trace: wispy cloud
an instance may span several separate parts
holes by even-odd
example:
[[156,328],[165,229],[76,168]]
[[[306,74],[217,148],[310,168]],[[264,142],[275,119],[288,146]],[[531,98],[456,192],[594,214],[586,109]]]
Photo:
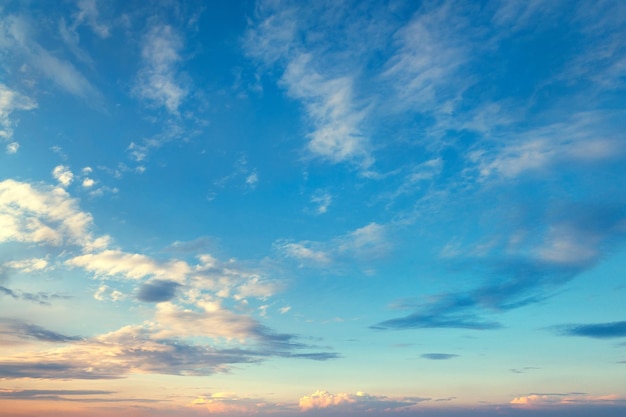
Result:
[[183,47],[183,39],[171,25],[156,25],[149,30],[144,39],[142,48],[143,68],[139,73],[137,85],[135,91],[140,97],[166,109],[170,114],[177,115],[180,107],[188,92],[179,79],[178,65],[182,60],[180,53]]
[[69,336],[50,330],[38,325],[26,323],[18,320],[0,319],[0,332],[3,336],[4,342],[35,341],[58,343],[66,343],[81,340],[81,337]]
[[249,30],[245,45],[249,55],[261,61],[268,66],[280,66],[282,73],[280,83],[291,97],[301,102],[306,112],[307,121],[313,130],[308,133],[307,148],[310,154],[333,163],[347,162],[352,163],[362,169],[367,169],[374,161],[371,152],[369,141],[364,132],[364,120],[368,113],[367,104],[357,102],[354,92],[354,80],[350,71],[346,70],[343,74],[337,74],[336,70],[331,73],[326,72],[316,64],[319,57],[315,47],[298,42],[298,33],[305,24],[310,12],[296,8],[274,9],[269,2],[258,8],[259,14]]
[[34,30],[30,21],[18,16],[8,16],[0,21],[0,48],[14,56],[23,58],[31,67],[54,83],[58,87],[68,93],[83,99],[100,100],[101,94],[77,68],[70,62],[58,57],[39,44],[34,37]]
[[5,142],[8,142],[6,150],[8,154],[13,154],[17,152],[19,148],[19,143],[12,141],[14,129],[16,122],[10,117],[13,112],[18,111],[26,111],[31,110],[37,107],[37,103],[33,100],[17,92],[10,89],[5,85],[0,82],[0,139]]
[[0,183],[0,242],[12,241],[56,245],[77,245],[86,250],[103,247],[108,244],[109,240],[108,236],[95,237],[92,232],[93,220],[91,215],[79,209],[77,201],[71,197],[64,189],[42,186],[34,186],[28,183],[6,180]]
[[572,324],[557,326],[554,329],[560,334],[568,336],[577,336],[601,339],[606,339],[626,337],[626,321],[621,321],[619,322],[589,324]]
[[583,393],[575,393],[551,393],[541,394],[543,393],[530,394],[514,398],[510,404],[517,407],[541,407],[559,405],[580,405],[585,404],[590,405],[594,404],[597,405],[622,404],[626,403],[626,398],[618,394],[598,395],[590,395]]
[[392,245],[388,237],[388,227],[374,222],[332,239],[327,242],[303,241],[299,242],[281,241],[275,243],[275,247],[283,257],[296,259],[302,262],[302,266],[306,265],[321,268],[329,267],[346,259],[375,259],[385,256],[391,249]]
[[418,112],[435,113],[452,111],[450,107],[459,94],[472,81],[457,76],[460,68],[469,59],[470,43],[472,39],[472,30],[457,9],[464,6],[448,1],[437,4],[433,7],[426,5],[416,12],[410,22],[396,32],[394,37],[396,53],[388,59],[386,70],[382,74],[382,78],[391,83],[391,87],[396,93],[396,106]]
[[626,215],[621,207],[568,204],[541,219],[542,229],[526,242],[518,242],[507,251],[492,249],[485,253],[469,255],[463,264],[491,278],[475,289],[440,294],[426,298],[423,303],[405,307],[417,309],[414,313],[379,323],[375,328],[437,328],[497,329],[501,325],[493,319],[493,315],[519,308],[545,300],[553,295],[557,289],[597,263],[608,249],[622,241],[626,236]]
[[160,262],[142,254],[136,253],[128,253],[117,250],[108,249],[101,252],[84,254],[72,258],[66,261],[67,266],[80,267],[93,272],[99,276],[107,276],[112,277],[117,276],[132,279],[141,279],[147,277],[153,277],[166,280],[168,279],[183,282],[188,274],[191,272],[191,268],[186,262],[177,260],[169,260],[164,262]]
[[469,160],[476,165],[480,181],[491,177],[509,179],[514,178],[526,173],[545,173],[569,163],[599,163],[617,159],[623,156],[626,150],[620,138],[620,133],[612,115],[585,112],[572,115],[568,121],[542,127],[509,137],[503,145],[473,151],[469,156]]

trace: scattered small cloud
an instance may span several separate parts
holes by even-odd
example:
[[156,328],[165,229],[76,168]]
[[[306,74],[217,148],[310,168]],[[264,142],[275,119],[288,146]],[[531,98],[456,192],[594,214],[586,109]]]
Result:
[[323,214],[327,212],[332,202],[332,195],[327,192],[318,190],[311,198],[311,203],[315,205],[314,213],[318,214]]
[[422,358],[432,360],[447,360],[452,359],[456,357],[458,357],[459,356],[455,354],[437,353],[426,353],[421,355]]
[[52,172],[53,177],[64,187],[69,186],[73,180],[74,176],[68,167],[63,165],[59,165],[54,168]]
[[7,154],[14,154],[18,151],[20,146],[18,142],[11,142],[6,145],[6,150]]

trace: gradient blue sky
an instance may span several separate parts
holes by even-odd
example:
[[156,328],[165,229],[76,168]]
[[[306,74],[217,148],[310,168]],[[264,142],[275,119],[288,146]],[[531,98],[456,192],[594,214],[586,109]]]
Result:
[[166,416],[233,415],[398,416],[624,416],[626,409],[626,1],[235,1],[0,1],[0,409],[8,416]]

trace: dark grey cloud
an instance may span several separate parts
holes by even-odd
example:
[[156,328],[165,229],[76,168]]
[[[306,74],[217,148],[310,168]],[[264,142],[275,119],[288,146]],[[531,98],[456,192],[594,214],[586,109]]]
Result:
[[[126,329],[93,339],[83,339],[79,340],[54,333],[48,333],[36,326],[20,325],[36,337],[58,341],[74,341],[68,347],[25,357],[17,356],[0,360],[0,378],[13,379],[25,378],[44,379],[111,379],[122,378],[134,371],[157,374],[205,376],[227,371],[230,366],[237,364],[262,362],[271,357],[279,357],[322,361],[336,358],[340,356],[331,352],[311,352],[313,347],[292,341],[296,336],[273,334],[274,343],[261,343],[248,349],[239,349],[217,348],[213,346],[188,344],[179,339],[155,339],[151,330],[140,327]],[[103,356],[111,349],[116,353],[107,360],[102,362]],[[307,352],[297,352],[306,348]]]
[[447,360],[457,357],[459,356],[455,354],[439,353],[426,353],[421,355],[421,357],[425,359],[436,360]]
[[44,399],[57,399],[61,396],[76,396],[99,395],[103,395],[114,394],[114,391],[94,390],[34,390],[6,390],[0,391],[0,398],[15,399],[27,399],[31,400]]
[[23,300],[37,303],[43,305],[50,305],[53,300],[63,299],[67,299],[71,298],[70,296],[53,293],[47,293],[43,292],[35,293],[23,292],[19,290],[13,290],[4,286],[0,286],[0,294],[12,297],[14,299],[19,300]]
[[29,378],[36,379],[62,379],[66,380],[73,379],[115,379],[120,378],[124,375],[117,369],[105,369],[89,370],[89,364],[79,361],[51,361],[43,360],[35,362],[28,362],[25,360],[17,362],[0,361],[0,378],[11,379]]
[[615,322],[592,324],[573,324],[558,326],[554,329],[561,334],[569,336],[577,336],[602,339],[626,337],[626,321],[618,321],[620,322]]
[[0,319],[0,335],[3,335],[3,340],[10,342],[10,339],[35,340],[46,342],[64,343],[81,340],[81,338],[76,336],[68,336],[45,328],[37,325],[26,323],[19,320],[4,319]]
[[93,390],[40,390],[36,389],[32,390],[13,389],[0,391],[0,399],[6,399],[30,401],[53,401],[76,402],[86,403],[107,402],[112,402],[116,403],[123,402],[133,402],[150,403],[161,402],[161,400],[134,398],[107,398],[106,396],[117,393],[115,391]]
[[177,290],[181,285],[173,281],[165,280],[160,280],[156,279],[144,284],[140,288],[137,297],[138,300],[145,302],[162,302],[171,300],[175,295]]

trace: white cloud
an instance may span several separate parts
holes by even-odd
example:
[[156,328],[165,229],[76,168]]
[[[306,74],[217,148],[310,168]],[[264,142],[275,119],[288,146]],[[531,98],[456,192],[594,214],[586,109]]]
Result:
[[154,26],[145,37],[142,49],[142,57],[145,65],[140,72],[138,84],[135,90],[142,98],[152,101],[158,105],[165,107],[171,114],[177,114],[180,105],[189,92],[178,81],[177,65],[181,61],[180,52],[183,46],[183,42],[179,34],[169,25]]
[[475,167],[481,180],[485,180],[492,177],[499,178],[514,178],[529,172],[536,172],[551,168],[558,164],[570,161],[585,163],[594,163],[612,159],[618,157],[624,153],[625,149],[618,137],[619,133],[610,130],[611,122],[604,116],[594,113],[575,113],[567,123],[558,123],[534,129],[519,135],[513,135],[507,139],[504,145],[497,143],[495,147],[490,148],[486,146],[469,154],[469,160]]
[[318,214],[322,214],[327,213],[328,209],[332,202],[332,196],[327,192],[317,191],[311,198],[311,203],[316,204],[315,212]]
[[80,0],[78,3],[79,10],[75,15],[75,20],[73,26],[74,31],[77,26],[85,22],[92,30],[95,34],[102,38],[108,38],[110,35],[110,29],[108,25],[99,22],[99,13],[96,0]]
[[363,392],[357,392],[356,394],[340,393],[334,394],[323,390],[319,390],[308,396],[300,397],[299,406],[302,411],[308,411],[316,409],[339,408],[349,406],[350,411],[370,411],[377,410],[381,411],[398,410],[407,410],[415,408],[419,403],[430,400],[430,398],[412,397],[399,397],[395,398],[383,396],[370,395]]
[[354,102],[353,91],[353,81],[349,76],[335,78],[323,76],[314,69],[313,58],[310,54],[301,54],[289,62],[281,80],[286,86],[289,95],[302,101],[307,111],[308,116],[315,129],[309,136],[308,149],[315,155],[335,163],[342,162],[355,162],[363,168],[367,168],[374,162],[370,154],[368,140],[363,133],[361,126],[367,112],[364,108],[359,109]]
[[184,282],[185,278],[192,270],[186,262],[177,260],[172,260],[165,262],[159,262],[143,254],[131,253],[108,249],[97,253],[89,253],[74,257],[66,261],[67,266],[80,267],[94,273],[99,276],[107,276],[112,277],[116,276],[123,277],[130,279],[139,279],[150,277]]
[[223,307],[219,302],[211,301],[200,301],[196,303],[200,310],[183,309],[169,302],[165,302],[157,304],[155,317],[160,329],[154,336],[158,338],[181,337],[194,337],[223,338],[227,340],[236,340],[241,342],[251,339],[255,339],[261,336],[259,330],[261,326],[259,322],[249,316],[237,314]]
[[277,404],[268,403],[266,400],[257,398],[242,398],[234,393],[226,392],[217,392],[210,395],[197,396],[191,403],[192,406],[200,406],[206,409],[209,414],[224,415],[250,415],[277,409]]
[[363,227],[357,229],[338,239],[337,240],[339,252],[351,254],[358,257],[379,257],[389,251],[391,245],[386,236],[387,232],[386,227],[375,223],[371,223]]
[[73,180],[74,175],[67,166],[59,165],[54,168],[52,172],[53,176],[62,186],[66,187],[70,185]]
[[388,67],[382,75],[383,79],[390,83],[395,91],[395,105],[402,110],[407,108],[424,112],[447,112],[446,108],[464,87],[468,80],[454,75],[468,59],[468,43],[471,38],[471,33],[464,29],[465,23],[455,15],[458,10],[449,1],[432,9],[423,7],[406,26],[396,32],[395,37],[397,52],[387,62]]
[[44,270],[48,267],[48,261],[43,258],[33,258],[29,259],[26,259],[8,262],[3,265],[11,268],[21,270],[19,271],[27,273]]
[[246,47],[248,54],[270,66],[279,65],[283,72],[280,82],[290,96],[302,103],[306,112],[307,120],[313,129],[308,135],[307,149],[313,156],[321,158],[333,163],[350,162],[365,170],[374,163],[374,159],[371,155],[369,140],[363,132],[363,124],[368,111],[367,106],[358,104],[355,98],[352,74],[356,72],[352,66],[343,71],[337,65],[332,68],[321,68],[318,62],[323,61],[324,48],[320,48],[300,42],[299,30],[305,31],[310,22],[306,20],[318,12],[323,13],[319,8],[309,9],[274,8],[275,4],[268,2],[260,4],[258,10],[261,17],[247,32]]
[[246,177],[246,184],[252,188],[255,188],[259,180],[258,175],[256,172],[254,172],[252,173]]
[[18,142],[10,142],[12,143],[8,143],[6,147],[6,152],[9,154],[14,154],[18,151],[20,146]]
[[[0,139],[7,141],[11,140],[13,136],[13,128],[15,124],[10,118],[11,114],[15,111],[24,111],[31,110],[37,107],[37,103],[33,100],[17,92],[10,89],[5,85],[0,82]],[[16,142],[11,142],[7,144],[7,153],[11,154],[16,153],[19,148],[19,144]]]
[[618,404],[626,403],[626,397],[617,394],[599,395],[589,395],[582,393],[569,393],[557,394],[552,393],[548,394],[533,394],[517,397],[510,401],[510,404],[519,407],[528,408],[554,405],[599,404]]
[[282,243],[277,245],[278,249],[282,252],[284,256],[312,262],[316,264],[326,265],[330,263],[331,259],[329,254],[324,251],[312,249],[309,246],[313,243],[304,241],[306,242],[290,243]]
[[356,401],[354,397],[356,396],[345,393],[332,394],[326,391],[319,390],[308,396],[303,396],[299,401],[299,407],[304,411],[319,408],[325,408],[345,404],[352,404]]
[[97,291],[93,295],[94,299],[101,301],[111,300],[111,301],[115,302],[123,300],[127,298],[125,294],[118,290],[113,290],[108,286],[103,284],[98,287]]
[[281,307],[279,310],[281,314],[285,314],[291,310],[291,306],[283,306],[285,307]]
[[64,189],[48,187],[35,187],[30,184],[10,180],[0,181],[0,242],[13,241],[33,243],[42,243],[56,245],[78,245],[84,250],[91,250],[106,246],[109,240],[108,236],[94,237],[90,230],[93,226],[92,216],[88,213],[80,211],[76,200],[72,199]]
[[79,97],[92,99],[101,97],[98,90],[69,62],[57,57],[31,38],[32,29],[29,21],[20,17],[8,16],[0,21],[0,45],[10,51],[12,56],[19,58],[48,78],[64,91]]
[[82,186],[85,188],[90,188],[94,186],[95,185],[95,181],[93,179],[89,178],[85,178],[82,183]]
[[369,260],[381,257],[388,253],[391,248],[391,244],[387,237],[388,227],[375,223],[370,224],[324,242],[305,241],[297,242],[280,241],[275,243],[275,248],[285,257],[297,259],[309,265],[324,268],[346,259],[354,259]]

